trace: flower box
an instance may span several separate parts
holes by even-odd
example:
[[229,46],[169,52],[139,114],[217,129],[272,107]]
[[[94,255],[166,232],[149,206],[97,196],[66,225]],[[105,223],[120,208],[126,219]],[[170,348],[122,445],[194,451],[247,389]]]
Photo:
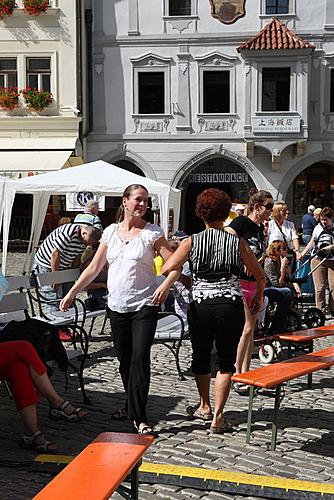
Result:
[[17,88],[15,87],[6,88],[0,87],[0,108],[4,110],[12,111],[19,106],[19,93]]
[[49,0],[23,0],[23,3],[24,9],[29,15],[33,15],[38,16],[42,13],[45,13],[49,7]]
[[42,89],[43,90],[34,89],[30,87],[26,87],[26,88],[20,91],[25,101],[28,110],[41,111],[50,105],[53,99],[51,93]]
[[4,17],[13,15],[13,12],[16,7],[16,5],[15,0],[0,0],[0,19],[3,19]]

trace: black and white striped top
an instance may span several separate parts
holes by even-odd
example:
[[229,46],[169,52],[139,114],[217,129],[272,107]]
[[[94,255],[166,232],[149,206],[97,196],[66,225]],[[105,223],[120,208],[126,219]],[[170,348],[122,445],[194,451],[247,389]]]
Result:
[[221,229],[210,228],[192,236],[192,244],[189,257],[191,271],[193,279],[191,291],[192,300],[199,302],[208,298],[224,297],[234,300],[239,297],[243,297],[239,282],[243,264],[240,252],[239,243],[239,238]]
[[35,255],[35,261],[42,266],[51,269],[51,257],[52,251],[56,248],[60,253],[60,257],[59,270],[69,269],[74,259],[84,251],[86,247],[84,243],[79,239],[78,232],[78,225],[74,224],[65,224],[58,227],[45,239]]

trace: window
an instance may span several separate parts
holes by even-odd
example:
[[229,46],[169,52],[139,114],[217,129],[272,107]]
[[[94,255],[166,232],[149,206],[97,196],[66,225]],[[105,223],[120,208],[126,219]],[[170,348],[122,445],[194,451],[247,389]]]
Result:
[[191,15],[191,0],[169,0],[169,7],[168,12],[169,16],[187,16]]
[[138,72],[138,108],[139,114],[165,114],[165,72],[152,72],[150,71],[142,72]]
[[288,14],[289,12],[289,0],[266,0],[266,14],[270,15],[277,14]]
[[33,88],[40,90],[45,90],[51,92],[51,58],[27,58],[27,85]]
[[0,87],[4,87],[8,88],[13,87],[17,87],[17,62],[16,58],[10,58],[6,59],[2,58],[0,60]]
[[330,112],[334,112],[334,69],[331,69],[330,72]]
[[230,113],[230,71],[203,71],[203,113]]
[[262,68],[262,111],[289,111],[290,107],[290,68]]

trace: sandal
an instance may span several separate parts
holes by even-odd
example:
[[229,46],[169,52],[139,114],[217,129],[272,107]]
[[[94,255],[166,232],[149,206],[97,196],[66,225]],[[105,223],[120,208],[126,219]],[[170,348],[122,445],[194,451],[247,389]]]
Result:
[[30,435],[23,433],[22,439],[20,443],[20,447],[24,449],[33,450],[38,452],[51,453],[57,453],[58,451],[57,447],[56,447],[55,443],[46,440],[42,443],[37,443],[36,440],[39,436],[43,436],[42,432],[38,430],[34,433]]
[[134,420],[133,424],[138,434],[145,435],[149,434],[150,435],[155,435],[155,433],[153,429],[149,424],[145,424],[141,426],[141,424],[138,425]]
[[219,426],[215,427],[211,426],[210,429],[210,433],[213,434],[222,434],[226,432],[232,432],[234,429],[231,423],[229,423],[223,416],[223,420],[222,422]]
[[88,416],[88,412],[80,408],[75,408],[69,413],[64,410],[71,404],[67,401],[63,401],[63,403],[57,408],[50,408],[49,415],[49,419],[54,420],[64,420],[70,422],[79,422]]
[[234,382],[233,385],[233,390],[240,395],[249,395],[250,388],[249,385],[244,384],[239,382]]
[[120,408],[122,409],[118,409],[111,414],[110,419],[116,421],[123,421],[127,420],[128,416],[127,410],[124,408]]
[[213,415],[211,411],[208,413],[204,412],[200,409],[199,404],[198,404],[194,406],[190,405],[186,407],[186,413],[191,417],[194,419],[200,419],[205,421],[209,421],[213,419]]

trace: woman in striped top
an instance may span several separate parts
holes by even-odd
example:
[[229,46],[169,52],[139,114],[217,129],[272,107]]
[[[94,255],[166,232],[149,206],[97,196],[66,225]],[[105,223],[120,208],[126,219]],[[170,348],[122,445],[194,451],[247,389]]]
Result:
[[[188,319],[193,351],[192,364],[200,399],[198,405],[187,407],[187,413],[195,418],[212,421],[211,433],[221,433],[231,428],[222,413],[229,393],[238,344],[244,325],[243,295],[238,281],[244,264],[254,276],[258,284],[258,289],[253,301],[252,307],[254,311],[260,308],[265,284],[264,273],[246,242],[224,228],[224,221],[230,213],[231,201],[227,194],[217,189],[209,189],[202,192],[197,198],[196,213],[205,223],[205,230],[188,238],[167,261],[163,267],[163,272],[168,272],[180,268],[186,260],[189,260],[192,275],[191,300],[188,311]],[[215,384],[215,408],[212,414],[209,394],[211,374],[210,364],[212,347],[215,340],[217,351],[217,372]]]

